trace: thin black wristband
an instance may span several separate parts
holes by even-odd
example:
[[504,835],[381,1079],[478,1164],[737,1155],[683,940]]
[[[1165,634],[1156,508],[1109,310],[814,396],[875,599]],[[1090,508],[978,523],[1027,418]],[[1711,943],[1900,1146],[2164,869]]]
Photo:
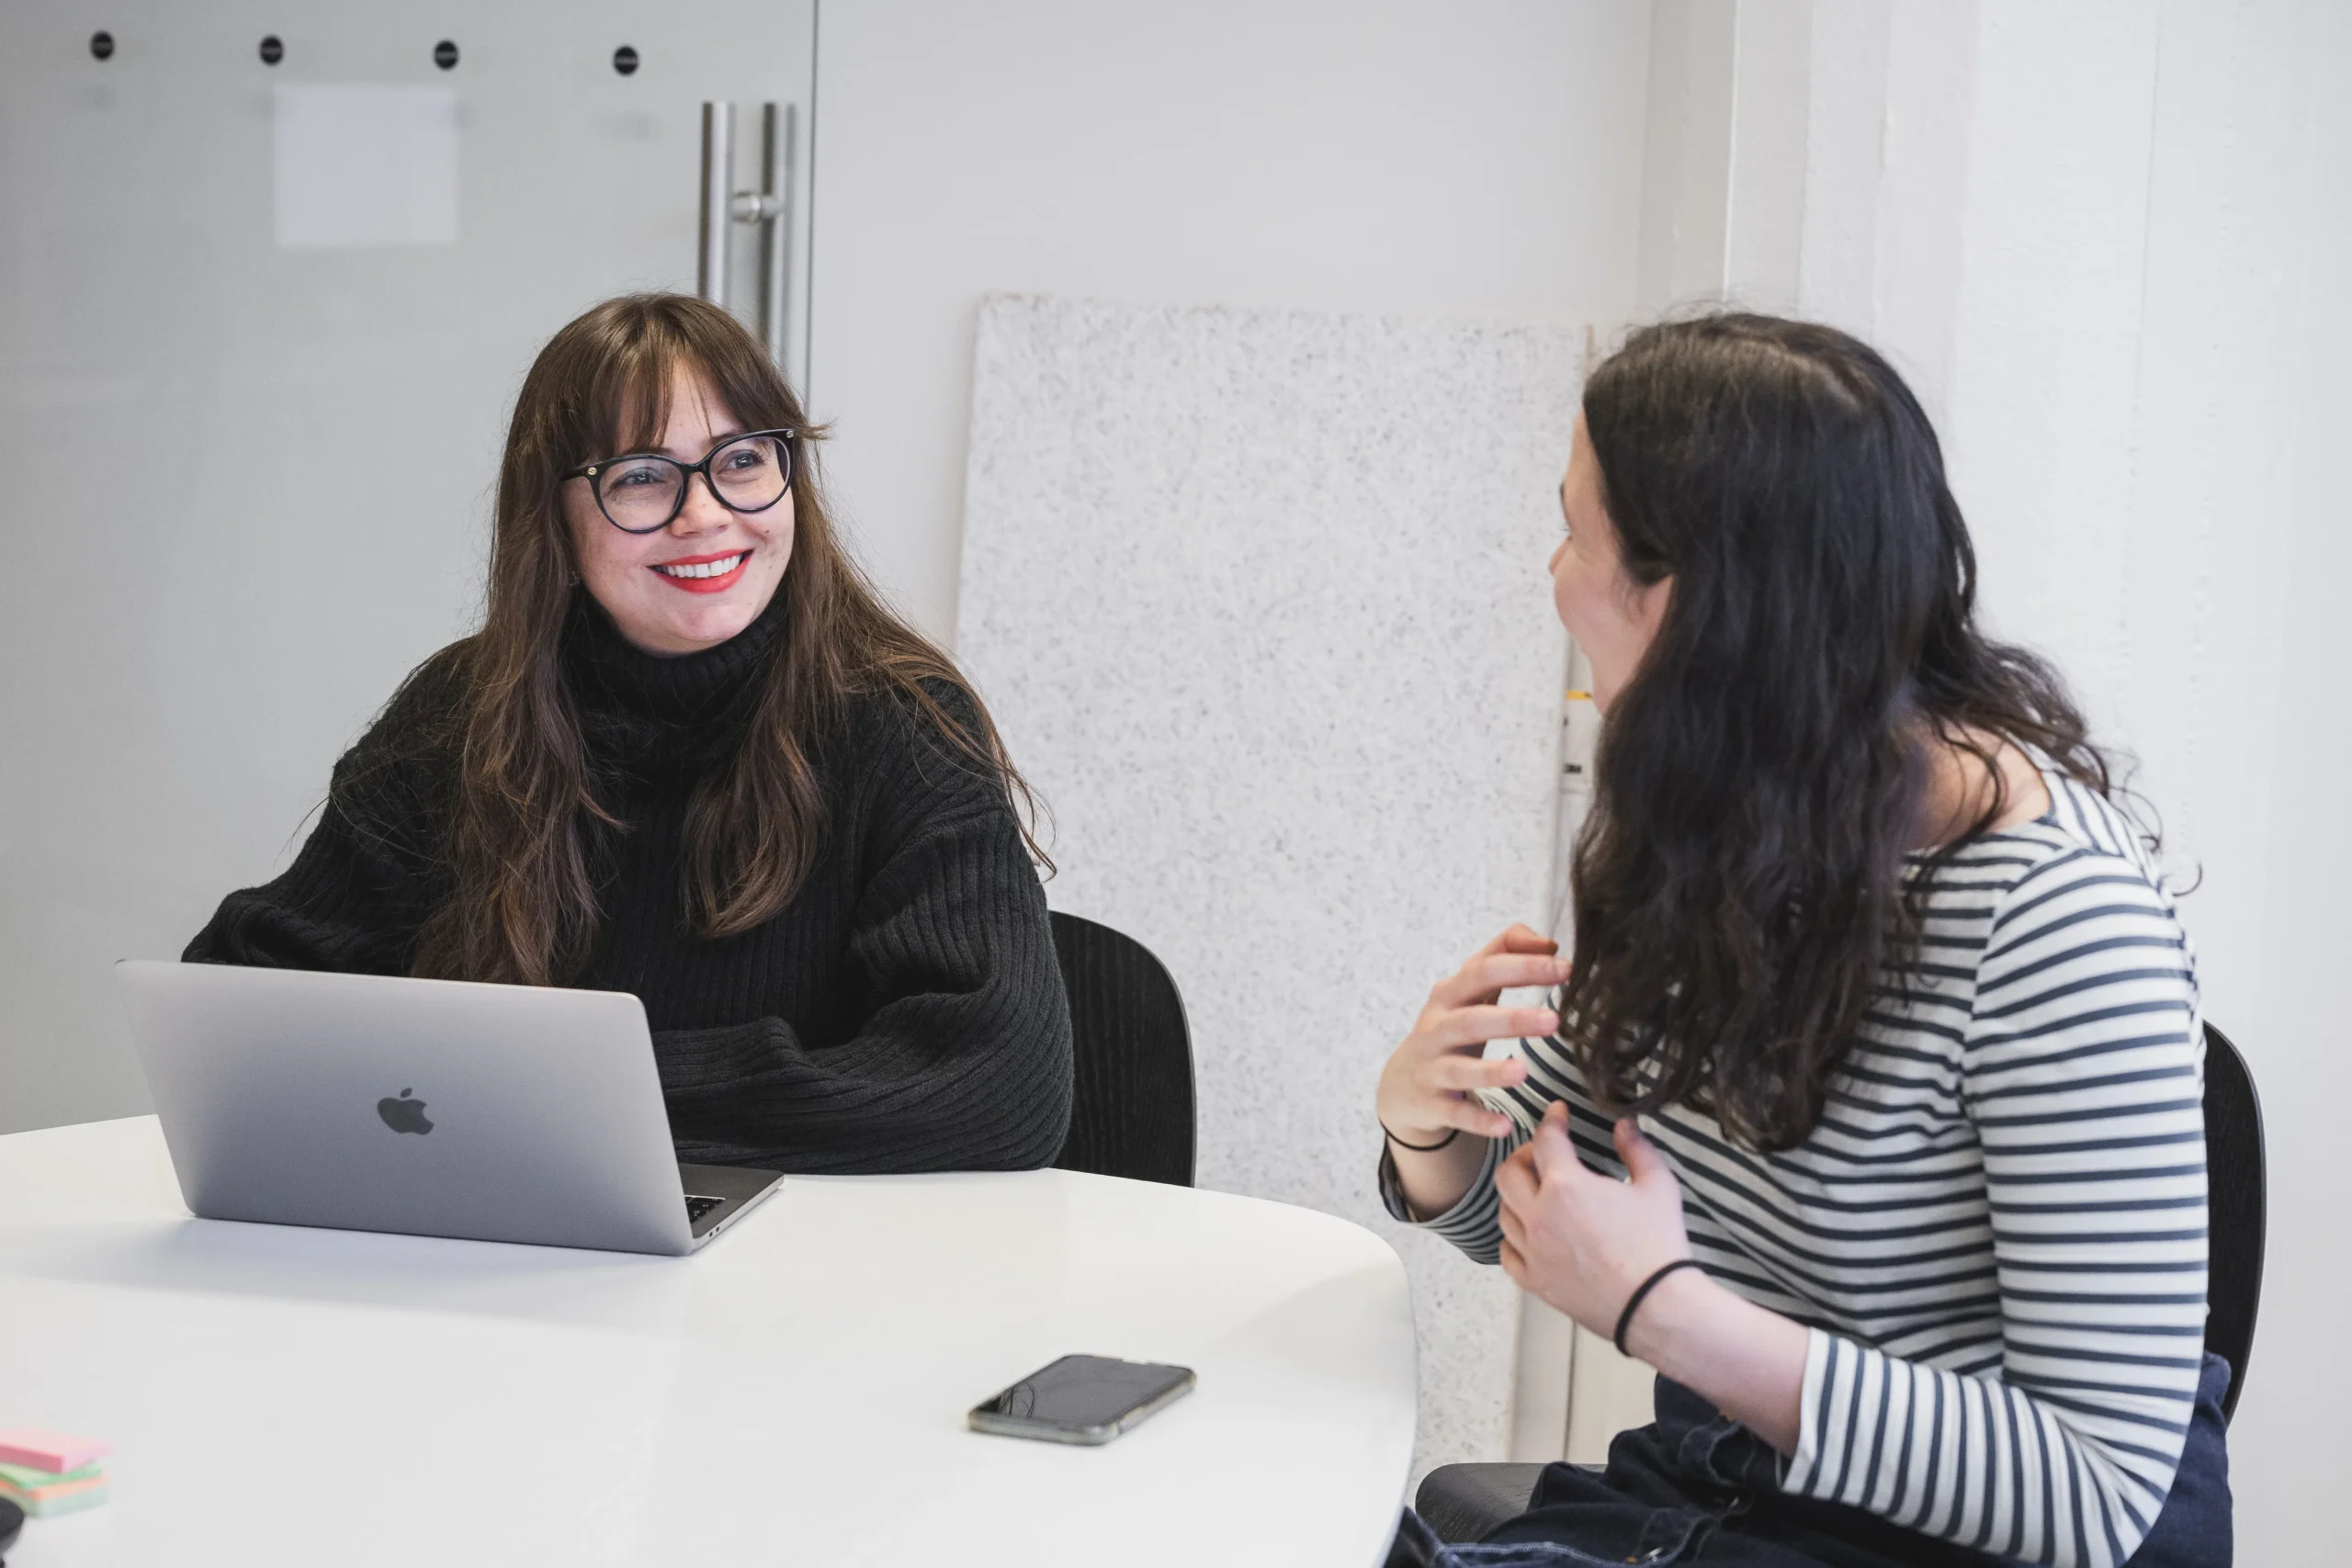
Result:
[[1634,1290],[1621,1313],[1612,1336],[1612,1343],[1620,1355],[1630,1355],[1625,1337],[1636,1311],[1650,1292],[1668,1276],[1682,1269],[1701,1267],[1696,1259],[1686,1258],[1669,1263],[1656,1270]]
[[1459,1136],[1461,1129],[1457,1127],[1449,1130],[1445,1137],[1433,1144],[1426,1145],[1415,1145],[1400,1139],[1382,1122],[1382,1131],[1388,1141],[1398,1147],[1416,1152],[1433,1152],[1446,1147]]

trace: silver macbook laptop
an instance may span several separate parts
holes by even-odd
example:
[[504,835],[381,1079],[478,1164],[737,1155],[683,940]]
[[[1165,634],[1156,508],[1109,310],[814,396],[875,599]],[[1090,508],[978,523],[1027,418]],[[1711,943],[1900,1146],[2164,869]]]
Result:
[[116,966],[119,985],[185,1201],[201,1217],[673,1255],[694,1251],[775,1190],[776,1172],[676,1162],[642,1005],[628,994],[129,960]]

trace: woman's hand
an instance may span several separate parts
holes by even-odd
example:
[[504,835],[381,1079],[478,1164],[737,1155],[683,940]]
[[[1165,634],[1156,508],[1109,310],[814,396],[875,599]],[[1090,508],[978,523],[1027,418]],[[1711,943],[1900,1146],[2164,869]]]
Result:
[[1502,1233],[1501,1265],[1517,1283],[1593,1332],[1608,1337],[1632,1292],[1662,1266],[1690,1256],[1679,1182],[1662,1156],[1629,1117],[1616,1122],[1613,1142],[1631,1179],[1622,1181],[1585,1167],[1570,1143],[1566,1105],[1555,1101],[1532,1137],[1496,1172]]
[[[1595,1334],[1611,1337],[1634,1291],[1665,1265],[1690,1256],[1679,1182],[1662,1156],[1629,1117],[1615,1123],[1613,1142],[1630,1177],[1623,1182],[1584,1167],[1571,1145],[1565,1105],[1553,1103],[1532,1138],[1495,1173],[1502,1231],[1501,1264],[1513,1280]],[[1667,1275],[1643,1300],[1626,1333],[1629,1352],[1710,1400],[1784,1454],[1794,1454],[1801,1434],[1803,1381],[1809,1332],[1797,1323],[1747,1301],[1691,1269]]]
[[1401,1186],[1415,1213],[1439,1213],[1458,1201],[1485,1157],[1478,1145],[1455,1138],[1442,1150],[1408,1151],[1402,1144],[1437,1145],[1460,1131],[1495,1139],[1511,1131],[1510,1118],[1487,1109],[1469,1093],[1479,1088],[1512,1088],[1526,1078],[1526,1063],[1516,1057],[1487,1061],[1479,1055],[1488,1040],[1551,1033],[1560,1022],[1554,1010],[1499,1007],[1503,988],[1557,984],[1568,972],[1555,943],[1523,925],[1514,925],[1478,950],[1458,971],[1435,985],[1412,1030],[1383,1068],[1376,1097],[1376,1114],[1388,1133]]
[[1495,1138],[1510,1132],[1510,1118],[1486,1110],[1467,1094],[1476,1088],[1511,1088],[1525,1079],[1525,1063],[1517,1057],[1488,1061],[1478,1055],[1488,1040],[1552,1033],[1559,1021],[1551,1009],[1510,1009],[1496,1004],[1504,988],[1555,984],[1566,976],[1566,964],[1556,957],[1557,944],[1522,925],[1514,925],[1478,950],[1458,971],[1435,985],[1414,1026],[1384,1066],[1377,1091],[1376,1111],[1384,1126],[1400,1141],[1433,1144],[1453,1128]]

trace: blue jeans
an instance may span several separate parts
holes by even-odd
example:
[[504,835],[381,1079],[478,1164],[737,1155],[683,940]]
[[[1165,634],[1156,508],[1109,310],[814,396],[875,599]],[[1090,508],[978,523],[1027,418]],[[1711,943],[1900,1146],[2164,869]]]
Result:
[[[1391,1568],[1578,1568],[1604,1564],[1704,1564],[1733,1568],[1999,1568],[2008,1561],[1929,1539],[1860,1509],[1784,1495],[1777,1488],[1779,1457],[1758,1438],[1686,1388],[1661,1377],[1656,1388],[1657,1421],[1616,1438],[1604,1472],[1554,1463],[1544,1471],[1527,1511],[1502,1524],[1478,1544],[1445,1546],[1416,1514],[1407,1510],[1390,1561]],[[2221,1400],[2229,1382],[2228,1364],[2210,1353],[2205,1358],[2195,1410],[2173,1487],[2150,1533],[2131,1560],[2131,1568],[2227,1568],[2232,1557],[2231,1502]]]

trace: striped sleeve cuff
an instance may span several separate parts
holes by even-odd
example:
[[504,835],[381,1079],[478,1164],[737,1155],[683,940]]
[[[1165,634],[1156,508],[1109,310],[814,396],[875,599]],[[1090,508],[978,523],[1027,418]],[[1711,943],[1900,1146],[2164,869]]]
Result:
[[2081,1405],[2038,1402],[2003,1382],[1924,1367],[1815,1328],[1809,1337],[1797,1450],[1785,1465],[1781,1487],[1789,1494],[1864,1509],[1908,1529],[1994,1556],[2066,1568],[2117,1568],[2131,1557],[2162,1507],[2174,1458],[2152,1465],[2163,1474],[2133,1475],[2118,1461],[2134,1452],[2146,1458],[2153,1436],[2130,1451],[2085,1432]]
[[1384,1142],[1377,1183],[1383,1202],[1393,1219],[1432,1231],[1456,1246],[1476,1262],[1498,1263],[1502,1235],[1493,1177],[1502,1162],[1526,1137],[1518,1130],[1505,1139],[1488,1141],[1485,1157],[1467,1190],[1453,1207],[1439,1215],[1425,1217],[1413,1213],[1402,1191],[1392,1151]]
[[1818,1328],[1808,1330],[1808,1342],[1801,1394],[1801,1426],[1797,1450],[1785,1462],[1781,1483],[1783,1490],[1793,1495],[1809,1495],[1820,1477],[1826,1443],[1829,1440],[1826,1407],[1838,1346],[1834,1337]]
[[1782,1491],[1860,1508],[1928,1534],[1984,1549],[1984,1498],[2015,1464],[2039,1456],[2039,1443],[2020,1443],[2014,1424],[2016,1395],[1996,1382],[1931,1370],[1816,1328],[1809,1331],[1798,1448],[1783,1469]]

